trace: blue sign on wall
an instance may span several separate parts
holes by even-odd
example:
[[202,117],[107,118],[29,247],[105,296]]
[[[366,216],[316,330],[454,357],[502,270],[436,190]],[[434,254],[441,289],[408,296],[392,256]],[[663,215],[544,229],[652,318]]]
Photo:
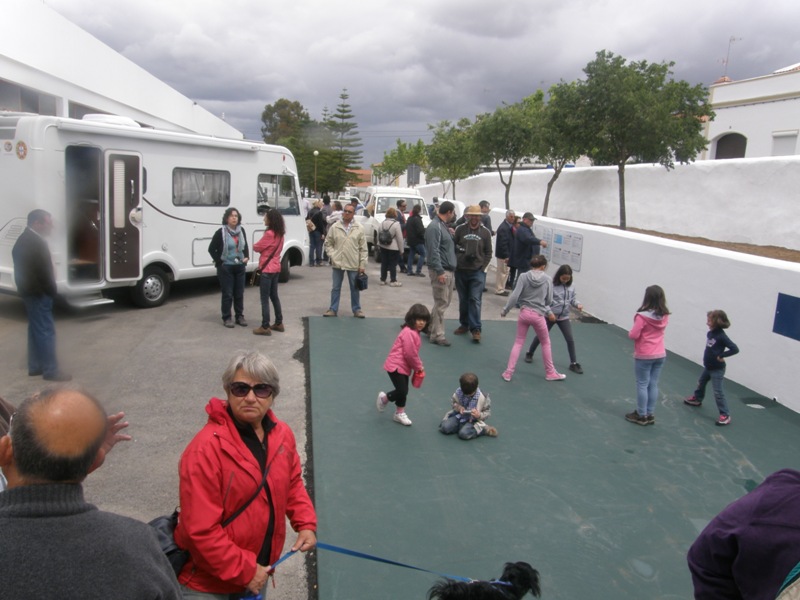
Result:
[[800,298],[785,294],[779,293],[774,319],[773,332],[790,338],[796,340],[800,341]]

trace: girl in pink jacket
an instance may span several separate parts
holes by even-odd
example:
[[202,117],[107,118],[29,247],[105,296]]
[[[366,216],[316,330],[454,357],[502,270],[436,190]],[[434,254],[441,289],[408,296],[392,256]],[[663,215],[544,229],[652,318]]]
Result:
[[640,425],[652,425],[656,422],[653,414],[658,395],[658,379],[666,358],[664,336],[670,313],[667,307],[664,290],[659,285],[653,285],[646,288],[643,301],[634,318],[633,328],[629,332],[629,337],[634,340],[635,373],[637,390],[637,409],[624,417],[627,421]]
[[376,404],[379,412],[383,412],[390,401],[396,404],[396,410],[392,420],[405,426],[411,426],[412,422],[405,413],[405,408],[408,392],[409,378],[412,371],[425,372],[419,353],[421,343],[420,332],[427,331],[430,321],[430,313],[427,307],[421,304],[414,304],[407,313],[401,330],[394,342],[386,360],[384,366],[394,387],[388,394],[382,391],[378,395]]

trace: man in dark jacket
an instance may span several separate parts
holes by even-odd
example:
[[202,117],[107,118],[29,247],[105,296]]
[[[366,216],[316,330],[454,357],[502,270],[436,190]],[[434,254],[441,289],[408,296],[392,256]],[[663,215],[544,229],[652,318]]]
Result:
[[479,206],[475,205],[469,207],[465,213],[468,222],[457,227],[454,235],[457,263],[455,274],[455,281],[459,299],[459,317],[460,325],[453,333],[460,335],[470,332],[474,342],[478,343],[481,339],[481,314],[482,294],[485,287],[485,269],[490,264],[492,256],[492,234],[482,223],[482,212]]
[[[408,219],[406,226],[406,238],[408,250],[407,275],[424,277],[422,270],[426,255],[425,242],[425,227],[421,218],[422,205],[416,204],[412,209],[411,215]],[[415,253],[418,257],[417,261],[416,274],[413,269]]]
[[507,210],[504,222],[497,228],[496,237],[495,255],[496,259],[496,283],[495,294],[500,295],[508,295],[510,292],[506,290],[506,283],[509,273],[509,264],[513,248],[514,240],[513,224],[515,219],[515,212],[512,210]]
[[[401,227],[401,233],[405,241],[407,234],[406,229],[407,225],[406,221],[407,201],[401,198],[397,200],[396,204],[397,216],[397,220]],[[406,273],[407,271],[406,263],[403,259],[403,252],[400,253],[399,264],[401,273]]]
[[535,219],[532,213],[526,212],[523,216],[522,221],[516,232],[512,254],[511,265],[517,269],[518,275],[530,270],[530,261],[533,256],[540,253],[540,248],[547,248],[547,242],[536,237],[532,229]]
[[14,276],[17,290],[25,305],[28,318],[28,376],[43,376],[44,380],[59,381],[66,381],[72,378],[59,370],[56,355],[55,327],[52,313],[54,300],[57,291],[50,251],[46,239],[51,234],[53,227],[52,216],[46,211],[37,209],[30,212],[27,218],[27,227],[19,237],[11,251],[14,265]]

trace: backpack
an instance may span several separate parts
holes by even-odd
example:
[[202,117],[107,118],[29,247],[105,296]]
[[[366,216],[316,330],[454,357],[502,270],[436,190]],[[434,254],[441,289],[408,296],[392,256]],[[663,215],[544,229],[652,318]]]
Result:
[[378,241],[380,245],[387,246],[391,245],[394,237],[390,230],[391,228],[387,229],[382,225],[378,235]]

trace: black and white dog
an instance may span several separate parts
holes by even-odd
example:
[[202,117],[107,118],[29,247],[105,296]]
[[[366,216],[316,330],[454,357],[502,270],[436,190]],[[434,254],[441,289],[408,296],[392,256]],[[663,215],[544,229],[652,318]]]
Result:
[[427,598],[431,600],[520,600],[529,592],[538,597],[540,596],[539,573],[526,562],[518,562],[514,563],[506,563],[501,577],[497,580],[487,581],[462,582],[450,580],[444,580],[437,583],[429,590]]

